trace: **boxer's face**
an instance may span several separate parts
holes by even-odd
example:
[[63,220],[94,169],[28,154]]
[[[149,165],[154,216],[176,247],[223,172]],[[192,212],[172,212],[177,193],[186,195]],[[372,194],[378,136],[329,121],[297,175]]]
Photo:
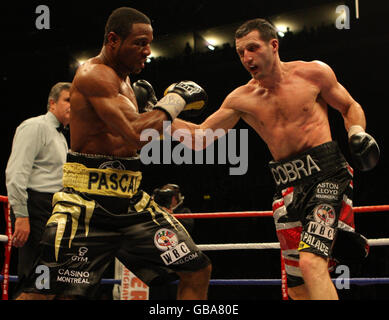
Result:
[[256,29],[245,36],[241,38],[236,39],[236,49],[242,63],[246,70],[251,74],[254,79],[259,80],[264,78],[270,74],[272,69],[273,64],[275,59],[275,54],[278,49],[278,42],[275,38],[269,41],[265,41],[261,39],[260,34]]
[[120,44],[117,49],[116,53],[116,57],[118,64],[123,70],[129,74],[132,73],[140,73],[145,66],[146,61],[147,57],[151,54],[151,50],[150,45],[153,39],[153,30],[150,24],[136,23],[138,24],[133,24],[131,33],[127,37],[125,40],[121,40]]

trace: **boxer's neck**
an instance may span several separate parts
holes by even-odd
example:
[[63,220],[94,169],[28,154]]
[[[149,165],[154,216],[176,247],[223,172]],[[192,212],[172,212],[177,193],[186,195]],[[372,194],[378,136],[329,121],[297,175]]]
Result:
[[104,46],[101,51],[99,55],[97,56],[102,62],[104,64],[112,68],[122,80],[126,79],[128,75],[128,72],[121,69],[118,62],[116,60],[114,56],[114,53],[105,46]]
[[258,81],[261,87],[266,88],[264,89],[272,90],[278,87],[284,78],[284,76],[287,71],[285,66],[283,62],[280,61],[280,59],[276,59],[273,64],[268,75],[260,79],[258,79]]

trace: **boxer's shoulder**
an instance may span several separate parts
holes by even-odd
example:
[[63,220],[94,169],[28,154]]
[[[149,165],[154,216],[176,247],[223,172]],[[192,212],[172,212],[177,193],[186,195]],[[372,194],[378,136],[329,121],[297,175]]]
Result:
[[256,91],[259,87],[258,81],[257,80],[251,79],[250,81],[245,84],[238,87],[228,94],[227,98],[230,99],[243,98],[247,97],[247,95]]
[[291,62],[289,66],[291,74],[305,79],[314,82],[319,82],[332,76],[333,76],[333,72],[330,66],[323,62],[318,60],[312,61],[297,61]]
[[121,81],[119,77],[115,71],[110,67],[104,64],[100,63],[94,63],[93,60],[85,63],[79,68],[74,78],[73,82],[73,86],[83,93],[89,95],[94,95],[96,92],[100,95],[104,95],[109,93],[112,91],[118,91],[121,85]]
[[239,87],[235,89],[227,95],[222,105],[223,110],[224,109],[235,109],[240,106],[245,97],[247,98],[247,97],[251,90],[250,86],[248,86],[248,84]]

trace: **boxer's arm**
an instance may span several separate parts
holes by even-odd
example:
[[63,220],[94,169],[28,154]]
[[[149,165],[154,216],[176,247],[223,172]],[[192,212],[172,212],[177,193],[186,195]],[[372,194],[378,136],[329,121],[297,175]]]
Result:
[[350,151],[355,166],[362,171],[367,171],[373,169],[377,164],[379,160],[380,150],[378,144],[372,136],[365,132],[366,126],[366,120],[364,112],[362,108],[351,96],[343,86],[339,84],[333,71],[327,66],[323,64],[319,64],[322,69],[322,76],[318,78],[321,80],[321,95],[328,104],[340,111],[344,119],[346,129],[348,133]]
[[[201,124],[196,124],[176,118],[173,122],[171,128],[173,138],[184,137],[183,143],[195,150],[205,149],[210,144],[228,132],[228,130],[233,128],[239,120],[241,116],[241,112],[236,110],[233,106],[234,99],[230,95],[225,100],[220,108],[212,114]],[[186,144],[187,141],[191,141],[191,145]]]
[[163,121],[168,119],[167,114],[160,110],[154,110],[150,112],[140,114],[137,112],[133,102],[119,92],[120,84],[120,80],[112,69],[103,65],[95,66],[84,75],[76,77],[73,84],[90,103],[98,116],[109,129],[109,131],[113,134],[122,136],[127,142],[137,148],[141,147],[149,141],[140,141],[140,135],[144,129],[154,129],[162,133]]
[[316,78],[319,83],[321,97],[332,107],[339,111],[344,119],[345,127],[347,131],[353,126],[357,125],[365,129],[366,127],[366,120],[364,112],[360,104],[354,100],[346,89],[338,82],[335,74],[329,66],[321,62],[317,62],[317,75],[315,71]]

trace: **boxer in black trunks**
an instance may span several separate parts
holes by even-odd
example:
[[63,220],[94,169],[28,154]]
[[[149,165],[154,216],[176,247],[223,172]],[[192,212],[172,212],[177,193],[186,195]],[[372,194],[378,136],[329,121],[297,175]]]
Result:
[[[187,232],[177,220],[153,201],[148,194],[140,189],[142,175],[139,168],[138,150],[148,142],[140,141],[142,130],[151,128],[162,132],[163,121],[174,119],[181,111],[190,108],[191,103],[195,103],[197,107],[206,100],[206,92],[195,83],[187,81],[174,85],[173,90],[156,104],[152,111],[139,114],[137,102],[128,74],[139,73],[144,67],[147,56],[151,54],[150,47],[153,35],[150,19],[142,13],[132,8],[118,8],[109,16],[106,26],[104,45],[99,55],[89,60],[78,69],[70,91],[71,113],[70,117],[71,147],[64,169],[63,182],[64,188],[53,196],[53,214],[47,223],[41,244],[41,253],[37,260],[36,267],[28,279],[21,279],[20,299],[50,299],[56,297],[74,297],[81,296],[92,297],[101,279],[103,271],[116,256],[123,264],[148,284],[161,279],[171,280],[172,273],[180,278],[177,293],[177,299],[206,299],[211,270],[210,260],[196,246]],[[41,274],[36,271],[48,269],[50,281],[40,283]]]
[[[200,125],[177,119],[172,124],[172,131],[186,129],[192,138],[190,147],[197,148],[196,141],[205,141],[201,148],[206,147],[207,140],[201,136],[208,130],[232,129],[241,118],[248,123],[265,141],[274,159],[270,166],[277,188],[277,192],[273,208],[276,227],[284,257],[288,258],[288,295],[294,299],[339,299],[330,277],[328,266],[330,258],[341,259],[348,252],[355,251],[348,258],[362,257],[366,254],[365,250],[366,240],[354,232],[351,194],[352,184],[352,170],[344,159],[332,138],[327,112],[328,104],[342,114],[348,135],[355,166],[362,170],[372,169],[378,161],[379,149],[374,139],[365,132],[366,120],[362,107],[353,99],[345,88],[338,82],[334,73],[328,65],[318,61],[308,62],[299,61],[281,62],[278,51],[279,47],[277,31],[272,24],[263,19],[256,19],[245,22],[236,32],[235,37],[236,49],[243,65],[253,78],[246,84],[237,88],[227,96],[220,108]],[[348,246],[350,250],[341,250]]]
[[[279,240],[285,267],[288,288],[295,288],[304,284],[303,274],[299,265],[299,252],[309,252],[328,260],[330,268],[339,262],[346,263],[359,260],[367,256],[368,252],[367,240],[356,232],[352,207],[353,181],[353,171],[341,153],[336,142],[332,141],[310,149],[296,156],[278,162],[273,161],[269,164],[277,189],[273,204],[273,213],[277,235]],[[346,251],[343,246],[347,236]]]

